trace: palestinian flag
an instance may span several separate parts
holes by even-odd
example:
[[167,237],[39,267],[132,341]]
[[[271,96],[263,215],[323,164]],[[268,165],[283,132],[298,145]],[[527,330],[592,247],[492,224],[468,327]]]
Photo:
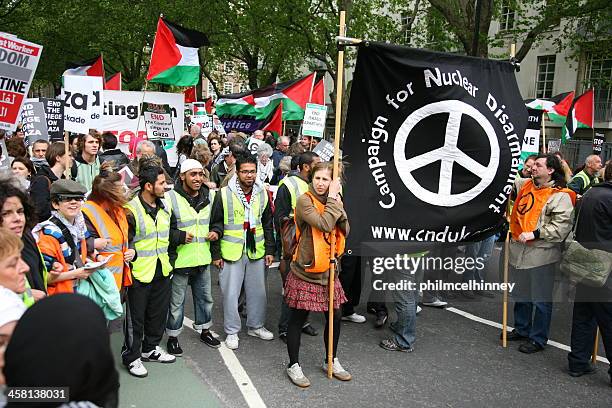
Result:
[[531,99],[525,100],[525,104],[528,108],[547,112],[549,120],[555,123],[564,124],[569,110],[575,95],[573,91],[560,94],[548,99]]
[[315,104],[324,105],[325,105],[325,93],[324,80],[322,77],[316,84],[313,90],[311,100],[310,102]]
[[310,97],[313,85],[314,73],[299,79],[271,85],[266,87],[247,92],[222,96],[215,104],[216,112],[219,116],[235,116],[240,115],[251,116],[257,119],[264,119],[270,116],[282,100],[283,102],[283,120],[299,120],[303,119],[305,107]]
[[282,134],[282,121],[283,103],[281,102],[275,110],[270,120],[262,129],[264,132],[268,130],[273,132],[277,140]]
[[121,91],[122,89],[122,76],[121,72],[118,72],[108,77],[107,77],[104,85],[104,89],[107,90],[116,90]]
[[198,49],[203,46],[209,45],[209,41],[205,34],[194,30],[184,28],[170,22],[164,18],[160,17],[154,42],[149,69],[146,79],[151,82],[180,86],[196,86],[200,78],[200,67],[198,53]]
[[594,128],[594,93],[593,89],[589,89],[583,94],[576,98],[571,105],[567,117],[565,125],[562,130],[562,143],[566,143],[566,141],[572,138],[578,128]]
[[102,55],[88,60],[75,62],[71,62],[67,64],[67,68],[62,75],[63,76],[69,75],[86,76],[95,76],[104,77],[105,75]]

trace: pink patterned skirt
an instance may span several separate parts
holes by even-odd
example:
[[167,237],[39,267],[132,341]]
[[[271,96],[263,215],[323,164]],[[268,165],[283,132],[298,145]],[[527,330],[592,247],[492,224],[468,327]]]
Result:
[[[287,277],[284,289],[285,293],[285,301],[290,308],[321,312],[328,312],[329,300],[329,289],[327,285],[321,285],[305,281],[297,277],[294,273],[290,272]],[[344,291],[336,275],[334,287],[334,309],[339,309],[341,305],[347,301]]]

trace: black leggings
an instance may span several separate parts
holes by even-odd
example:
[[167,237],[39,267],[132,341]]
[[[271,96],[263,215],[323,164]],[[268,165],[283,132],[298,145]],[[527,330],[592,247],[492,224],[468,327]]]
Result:
[[[309,314],[308,310],[290,308],[290,314],[287,333],[287,347],[290,361],[289,366],[299,362],[299,353],[302,328]],[[334,310],[333,333],[333,356],[335,359],[337,350],[340,331],[341,314],[340,310]],[[329,316],[328,312],[323,312],[326,318],[326,322],[324,332],[324,339],[326,352],[325,355],[325,362],[327,362],[328,338]]]

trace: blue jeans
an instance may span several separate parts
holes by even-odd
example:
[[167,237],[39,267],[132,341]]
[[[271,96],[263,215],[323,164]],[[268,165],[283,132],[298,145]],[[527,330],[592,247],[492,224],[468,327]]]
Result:
[[397,321],[390,324],[391,330],[395,333],[394,338],[395,342],[403,348],[409,348],[413,346],[416,339],[416,311],[418,299],[418,284],[416,281],[416,276],[405,270],[399,271],[395,270],[391,272],[394,282],[398,282],[404,279],[413,282],[417,285],[415,290],[396,290],[392,291],[392,298],[394,302],[394,306],[397,317]]
[[[465,257],[474,259],[477,258],[482,258],[485,266],[491,256],[496,240],[496,235],[494,235],[481,241],[468,244],[465,249]],[[484,269],[471,268],[473,269],[467,269],[463,275],[463,282],[475,281],[479,282],[485,280],[485,273]]]
[[547,342],[552,314],[552,298],[554,285],[555,269],[555,263],[532,268],[518,270],[510,266],[511,277],[516,284],[514,289],[512,295],[515,300],[514,310],[515,326],[516,331],[521,335],[527,337],[532,341],[541,346],[545,346]]
[[191,285],[194,305],[195,318],[193,326],[194,330],[202,330],[209,329],[212,325],[212,312],[213,300],[211,288],[211,275],[208,265],[204,270],[200,270],[190,275],[179,273],[174,273],[171,280],[172,286],[170,304],[166,329],[166,335],[176,337],[181,333],[183,324],[185,297],[187,289],[187,284]]

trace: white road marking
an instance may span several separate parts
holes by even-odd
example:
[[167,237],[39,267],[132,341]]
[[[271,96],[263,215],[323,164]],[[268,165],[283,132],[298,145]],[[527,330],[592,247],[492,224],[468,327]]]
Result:
[[[248,406],[252,408],[265,408],[266,406],[250,378],[233,351],[226,347],[225,343],[222,340],[220,349],[218,349],[225,364],[234,379]],[[189,328],[197,332],[193,327],[193,321],[185,316],[184,319],[184,326]],[[211,334],[219,339],[219,335],[211,330]]]
[[[449,307],[445,310],[460,315],[474,321],[491,326],[502,330],[502,324],[485,319],[464,311],[457,309],[453,307]],[[571,350],[569,346],[550,340],[549,340],[547,344],[569,352]],[[610,364],[610,362],[605,358],[601,356],[597,356],[597,360],[605,363]],[[509,331],[513,330],[512,326],[506,326]]]

